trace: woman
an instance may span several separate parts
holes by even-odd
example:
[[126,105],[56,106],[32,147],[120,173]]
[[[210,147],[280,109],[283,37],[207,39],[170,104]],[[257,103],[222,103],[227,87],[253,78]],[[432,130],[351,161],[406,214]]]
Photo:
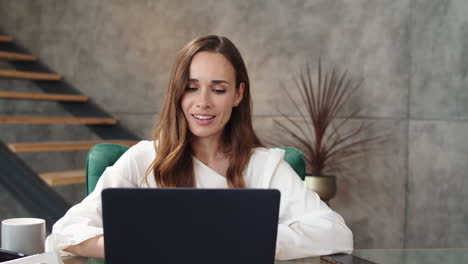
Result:
[[269,149],[263,148],[252,127],[250,85],[245,65],[239,51],[227,38],[216,36],[208,36],[193,40],[179,52],[170,79],[161,118],[153,134],[153,141],[142,141],[128,150],[113,166],[106,169],[93,192],[80,203],[71,208],[54,226],[52,234],[46,239],[47,250],[62,250],[77,255],[104,258],[101,207],[101,189],[112,187],[137,187],[141,188],[168,187],[226,188],[275,188],[281,191],[281,198],[276,255],[276,259],[289,259],[343,252],[351,252],[353,247],[352,234],[345,224],[343,218],[331,210],[321,201],[316,193],[309,191],[291,167],[283,160],[284,152],[278,149]]

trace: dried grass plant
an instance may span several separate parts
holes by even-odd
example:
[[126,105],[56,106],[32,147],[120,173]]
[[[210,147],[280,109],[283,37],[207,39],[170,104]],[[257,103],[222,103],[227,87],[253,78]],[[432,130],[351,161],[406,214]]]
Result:
[[[366,138],[363,132],[369,127],[362,122],[354,126],[349,123],[361,111],[358,107],[348,115],[343,115],[344,106],[348,103],[351,97],[363,84],[363,80],[356,81],[349,77],[346,71],[340,75],[334,67],[332,71],[322,72],[322,64],[319,59],[317,76],[315,84],[308,64],[305,71],[300,74],[296,84],[302,101],[295,100],[288,90],[284,89],[289,99],[300,114],[300,120],[295,120],[280,111],[286,122],[274,121],[280,128],[282,132],[290,136],[290,139],[283,140],[282,144],[287,144],[302,151],[306,160],[307,174],[315,176],[327,176],[333,174],[341,173],[345,163],[371,150],[370,146],[383,138],[379,136]],[[305,106],[306,111],[301,110],[301,103]]]

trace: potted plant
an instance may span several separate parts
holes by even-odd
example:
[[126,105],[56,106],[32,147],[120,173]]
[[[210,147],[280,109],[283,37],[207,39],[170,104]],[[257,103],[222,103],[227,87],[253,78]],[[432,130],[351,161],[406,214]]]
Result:
[[[298,120],[280,112],[286,122],[274,121],[283,134],[289,135],[288,139],[283,139],[281,143],[290,145],[302,151],[306,162],[306,183],[309,188],[317,192],[322,200],[328,201],[336,194],[336,179],[335,175],[343,172],[345,162],[361,155],[370,149],[369,144],[378,140],[381,137],[365,137],[362,133],[365,129],[364,123],[355,124],[350,122],[358,113],[360,109],[355,109],[348,115],[343,114],[344,107],[355,91],[361,87],[363,81],[355,81],[347,76],[346,72],[339,74],[337,70],[322,72],[322,66],[319,59],[317,77],[314,83],[311,71],[308,64],[305,71],[300,74],[296,84],[301,100],[294,99],[290,92],[285,88],[286,94],[300,115]],[[306,110],[301,110],[301,103]]]

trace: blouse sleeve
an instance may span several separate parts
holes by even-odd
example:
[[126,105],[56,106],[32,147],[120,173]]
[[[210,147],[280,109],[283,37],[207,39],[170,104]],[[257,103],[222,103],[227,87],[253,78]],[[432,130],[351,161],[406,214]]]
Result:
[[135,159],[134,155],[136,150],[135,146],[124,153],[112,167],[107,167],[98,181],[93,192],[87,196],[84,200],[69,209],[65,215],[54,224],[52,232],[46,239],[46,252],[55,251],[60,251],[72,245],[75,245],[93,237],[103,234],[102,219],[101,193],[104,188],[130,187],[137,187],[136,175],[138,174],[138,164]]
[[316,193],[308,189],[288,163],[283,160],[284,151],[282,152],[279,159],[272,163],[277,165],[272,168],[272,175],[269,179],[269,188],[274,188],[280,190],[281,196],[279,222],[277,239],[276,258],[281,260],[302,258],[337,253],[342,252],[347,253],[351,253],[353,249],[353,236],[351,230],[347,227],[343,218],[338,214],[332,210],[322,201]]

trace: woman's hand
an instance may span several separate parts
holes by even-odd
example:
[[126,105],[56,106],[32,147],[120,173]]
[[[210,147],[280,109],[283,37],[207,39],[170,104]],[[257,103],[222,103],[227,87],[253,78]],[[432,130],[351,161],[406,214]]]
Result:
[[104,238],[103,234],[98,236],[94,237],[84,241],[79,244],[71,246],[63,250],[80,256],[86,257],[99,258],[104,258]]

